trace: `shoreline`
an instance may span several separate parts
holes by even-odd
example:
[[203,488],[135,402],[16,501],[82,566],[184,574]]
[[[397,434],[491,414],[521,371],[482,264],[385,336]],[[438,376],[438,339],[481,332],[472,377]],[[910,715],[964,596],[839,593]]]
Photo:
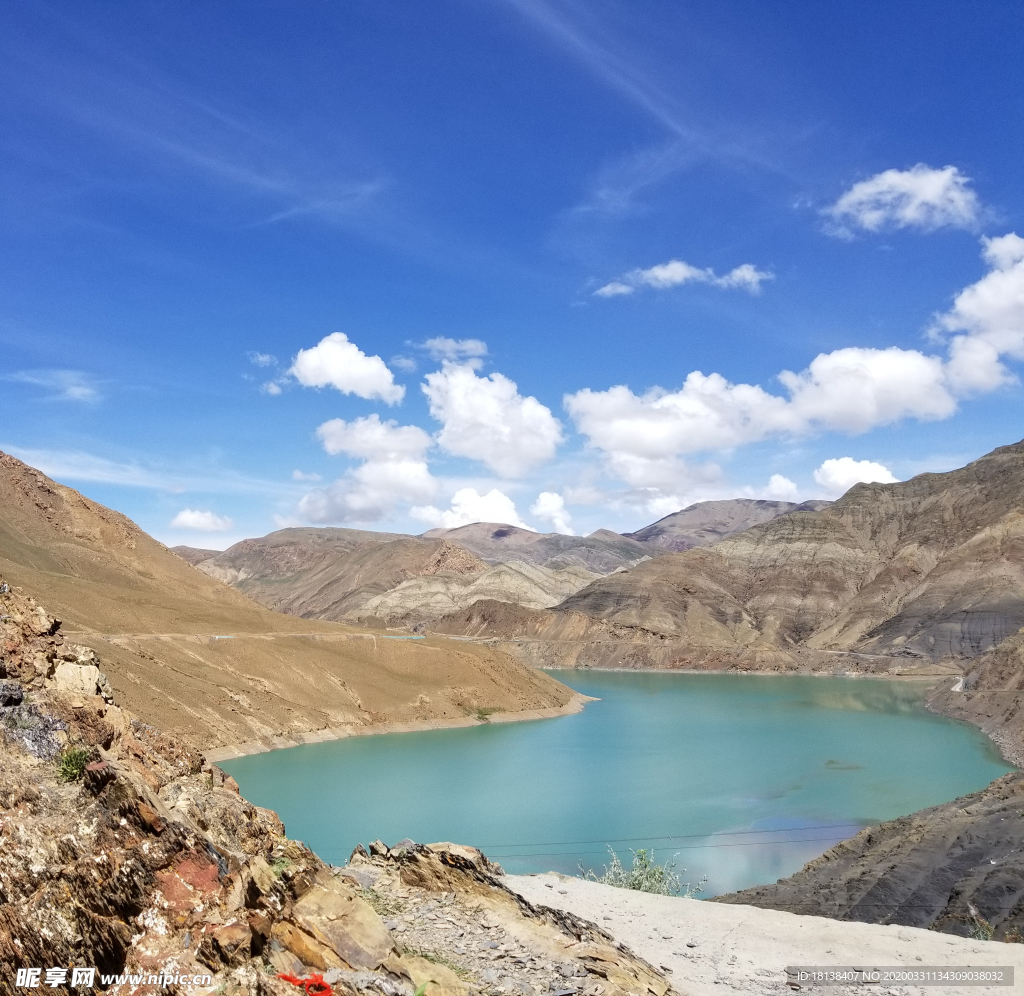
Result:
[[573,691],[571,698],[564,706],[490,714],[486,719],[479,719],[474,716],[466,716],[445,720],[418,720],[384,723],[363,727],[353,725],[327,728],[302,733],[288,734],[203,750],[202,754],[208,763],[215,764],[243,757],[309,744],[320,743],[356,737],[474,727],[495,723],[506,723],[554,718],[581,713],[586,704],[599,699]]

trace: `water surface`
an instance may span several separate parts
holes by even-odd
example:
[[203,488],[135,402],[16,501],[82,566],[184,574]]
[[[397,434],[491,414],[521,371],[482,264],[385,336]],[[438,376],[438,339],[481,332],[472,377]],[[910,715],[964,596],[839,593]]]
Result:
[[419,841],[447,840],[478,845],[511,872],[603,868],[609,843],[628,861],[630,848],[654,848],[658,861],[675,858],[685,880],[709,879],[704,896],[777,880],[863,826],[937,804],[978,789],[1010,769],[986,737],[972,727],[928,713],[923,706],[924,687],[920,682],[795,676],[625,672],[552,671],[553,676],[581,692],[601,698],[579,714],[554,719],[412,733],[360,737],[281,750],[223,763],[251,802],[277,810],[292,836],[301,839],[329,863],[344,863],[355,844],[379,837],[391,844],[406,836]]

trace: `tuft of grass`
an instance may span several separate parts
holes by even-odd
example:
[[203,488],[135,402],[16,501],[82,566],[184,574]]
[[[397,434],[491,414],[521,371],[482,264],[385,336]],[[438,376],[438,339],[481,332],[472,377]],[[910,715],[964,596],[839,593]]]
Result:
[[696,886],[681,883],[674,860],[660,864],[655,861],[654,851],[642,848],[631,852],[633,856],[632,866],[628,869],[624,867],[615,851],[609,845],[610,864],[605,866],[603,874],[598,875],[592,870],[579,869],[585,879],[621,888],[663,895],[679,895],[690,899],[702,891],[707,879],[703,877]]
[[972,903],[968,903],[968,907],[970,915],[969,921],[971,928],[970,938],[977,940],[992,940],[994,935],[995,929],[991,923],[981,916],[978,910]]
[[86,766],[90,762],[91,753],[88,749],[79,747],[67,747],[61,752],[58,762],[57,774],[61,781],[70,782],[78,780],[83,776]]
[[279,878],[291,867],[293,862],[286,857],[277,857],[272,863],[270,867],[275,877]]
[[383,917],[392,917],[405,911],[405,904],[395,898],[383,894],[371,888],[365,888],[361,890],[361,897],[368,902],[377,914]]
[[1015,925],[1008,930],[1003,937],[1003,941],[1007,943],[1024,943],[1024,935],[1019,928]]
[[477,720],[481,722],[488,722],[491,715],[502,711],[500,707],[481,707],[476,709],[474,714]]

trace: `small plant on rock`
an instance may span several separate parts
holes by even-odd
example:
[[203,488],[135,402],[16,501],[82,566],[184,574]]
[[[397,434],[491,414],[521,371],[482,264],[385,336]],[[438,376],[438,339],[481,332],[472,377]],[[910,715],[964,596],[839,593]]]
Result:
[[79,747],[67,747],[62,752],[58,761],[58,776],[61,781],[70,782],[78,780],[83,776],[86,766],[90,762],[91,753],[88,749]]
[[632,851],[633,857],[632,866],[628,869],[623,866],[616,852],[609,846],[610,864],[605,866],[603,874],[598,875],[592,870],[580,869],[585,879],[617,887],[664,895],[679,895],[685,898],[691,898],[702,891],[707,878],[702,879],[695,887],[688,883],[682,884],[675,870],[675,862],[671,861],[660,864],[656,862],[653,850],[643,849]]

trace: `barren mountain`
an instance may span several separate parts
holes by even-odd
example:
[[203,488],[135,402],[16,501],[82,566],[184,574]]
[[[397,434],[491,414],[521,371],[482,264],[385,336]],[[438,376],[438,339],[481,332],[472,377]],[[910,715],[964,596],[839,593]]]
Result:
[[233,586],[268,607],[302,617],[342,621],[359,613],[367,601],[418,576],[451,575],[455,578],[483,573],[489,566],[459,546],[442,540],[345,529],[294,528],[281,530],[258,539],[245,540],[197,565],[203,572]]
[[607,530],[600,530],[586,537],[568,536],[556,533],[543,534],[501,523],[474,523],[451,529],[432,529],[423,534],[424,538],[446,539],[467,549],[484,561],[493,564],[516,560],[559,569],[573,565],[602,575],[633,564],[660,551],[650,549],[635,540]]
[[341,733],[389,722],[458,722],[484,708],[511,712],[565,707],[571,692],[544,674],[529,670],[498,651],[436,638],[414,641],[380,638],[371,632],[276,613],[190,566],[122,516],[51,480],[12,457],[0,453],[0,572],[6,581],[47,603],[78,641],[98,652],[118,698],[140,717],[206,747],[279,737],[323,736],[329,728]]
[[818,511],[831,503],[823,500],[812,500],[799,504],[790,502],[753,499],[733,499],[697,503],[671,514],[636,532],[623,534],[628,538],[668,551],[677,552],[701,546],[709,546],[739,532],[795,511]]
[[524,562],[512,561],[497,565],[476,576],[461,576],[448,573],[429,576],[424,575],[404,582],[386,592],[371,599],[350,615],[351,620],[372,618],[390,623],[417,622],[434,619],[466,608],[481,600],[494,600],[530,609],[541,609],[556,605],[600,576],[575,566],[556,570]]
[[[1023,442],[997,450],[962,469],[944,474],[926,474],[896,484],[861,484],[821,511],[795,511],[725,539],[714,546],[665,555],[599,579],[548,612],[520,614],[520,633],[509,611],[502,614],[500,637],[514,639],[507,648],[536,663],[777,670],[796,667],[883,670],[935,661],[955,662],[989,651],[1024,625],[1024,446]],[[480,614],[452,613],[437,622],[436,631],[487,636]]]

